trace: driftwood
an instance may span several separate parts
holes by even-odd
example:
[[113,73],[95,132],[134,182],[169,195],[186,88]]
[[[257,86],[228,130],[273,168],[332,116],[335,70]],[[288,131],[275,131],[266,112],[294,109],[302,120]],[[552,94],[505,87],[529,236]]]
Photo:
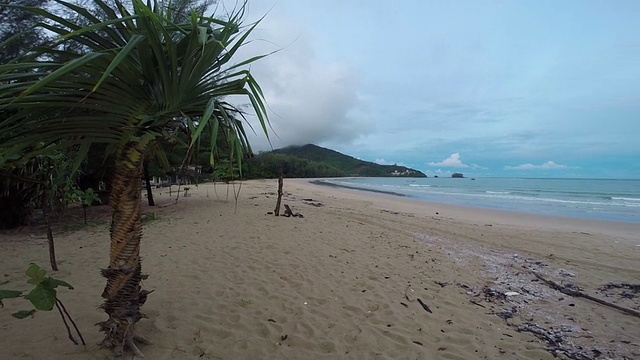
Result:
[[640,317],[640,312],[611,303],[598,298],[596,298],[580,291],[571,289],[545,278],[541,275],[536,272],[531,271],[536,278],[537,278],[553,289],[561,292],[567,295],[574,297],[581,297],[592,301],[600,304],[606,306],[613,308],[628,314],[638,317]]
[[274,212],[274,216],[279,216],[280,210],[281,200],[283,193],[282,189],[283,187],[283,176],[282,169],[281,167],[280,174],[278,180],[278,194],[276,206]]
[[285,204],[284,203],[285,211],[283,215],[283,216],[288,217],[298,217],[302,218],[304,217],[302,214],[293,212],[289,205]]
[[430,313],[432,313],[431,309],[419,298],[417,298],[417,300],[421,306],[422,306],[424,310]]

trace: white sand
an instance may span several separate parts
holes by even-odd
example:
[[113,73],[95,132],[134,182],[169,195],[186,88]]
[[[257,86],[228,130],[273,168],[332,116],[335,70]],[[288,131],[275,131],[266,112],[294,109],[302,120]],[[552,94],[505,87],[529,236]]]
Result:
[[[605,295],[596,289],[608,282],[640,284],[640,225],[563,219],[422,203],[403,198],[312,185],[303,180],[285,180],[285,202],[304,215],[304,219],[267,216],[275,205],[276,180],[244,182],[237,204],[225,185],[207,185],[190,190],[192,195],[164,208],[143,208],[146,213],[153,211],[159,216],[145,227],[142,247],[143,271],[150,275],[143,287],[155,290],[142,310],[150,317],[139,322],[139,331],[155,343],[141,348],[150,359],[553,359],[543,343],[530,332],[517,332],[514,325],[530,322],[545,328],[572,327],[572,336],[566,340],[587,350],[598,349],[611,358],[640,358],[640,319],[580,298],[571,298],[534,281],[528,270],[536,270],[555,281],[572,282],[588,293],[629,308],[640,310],[640,293],[633,299]],[[103,220],[101,225],[55,234],[60,270],[54,276],[74,284],[75,290],[60,289],[59,294],[89,343],[86,348],[72,345],[56,312],[38,313],[34,319],[16,320],[9,314],[28,306],[23,300],[5,300],[5,308],[0,310],[0,359],[106,359],[110,353],[97,347],[101,337],[94,324],[106,317],[98,308],[104,284],[98,270],[107,264],[109,244],[106,207],[90,208],[93,217]],[[46,236],[40,227],[0,234],[0,289],[28,289],[23,271],[31,261],[48,268]],[[484,295],[471,297],[486,287],[502,292],[515,291],[521,294],[506,301],[486,301]],[[165,190],[155,192],[160,205],[173,203]],[[494,314],[516,307],[515,318],[504,320]],[[428,305],[432,313],[426,312],[416,299]]]

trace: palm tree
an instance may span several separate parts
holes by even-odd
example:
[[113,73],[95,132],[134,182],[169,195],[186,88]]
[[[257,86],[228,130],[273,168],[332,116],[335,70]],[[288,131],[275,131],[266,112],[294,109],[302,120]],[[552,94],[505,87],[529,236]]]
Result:
[[[173,23],[171,11],[155,3],[134,0],[130,12],[118,0],[113,7],[100,0],[92,0],[106,13],[106,18],[98,18],[85,9],[61,0],[55,0],[58,4],[79,15],[84,21],[66,20],[45,9],[32,8],[28,10],[47,19],[41,27],[60,36],[46,47],[35,48],[25,56],[9,64],[0,65],[0,111],[8,115],[0,120],[0,168],[20,165],[37,155],[59,149],[72,149],[83,155],[93,143],[107,143],[117,156],[109,201],[113,209],[109,266],[101,271],[107,281],[103,294],[103,307],[109,318],[98,325],[105,334],[103,345],[114,349],[119,356],[125,347],[140,354],[133,340],[140,340],[134,328],[143,315],[140,310],[150,292],[143,289],[140,257],[141,217],[140,181],[144,156],[151,145],[174,137],[180,122],[186,121],[192,130],[191,146],[206,132],[209,139],[217,139],[220,133],[228,135],[229,150],[238,160],[250,149],[241,115],[225,98],[234,95],[245,96],[250,102],[266,136],[268,123],[262,91],[245,66],[263,56],[256,57],[234,64],[230,62],[257,23],[247,28],[240,27],[245,7],[241,6],[224,20],[192,14],[188,23]],[[70,50],[69,43],[77,43],[89,51],[81,54]],[[216,144],[213,140],[211,159],[215,158]],[[54,59],[70,59],[63,63]]]

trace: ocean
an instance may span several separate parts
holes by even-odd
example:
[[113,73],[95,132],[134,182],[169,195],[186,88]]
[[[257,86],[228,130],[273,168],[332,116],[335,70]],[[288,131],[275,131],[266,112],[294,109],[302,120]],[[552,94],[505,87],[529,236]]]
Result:
[[473,180],[469,178],[433,178],[351,178],[323,179],[318,181],[332,185],[385,193],[392,195],[404,196],[423,201],[472,207],[503,210],[545,215],[636,223],[640,223],[640,180],[527,178],[477,178]]

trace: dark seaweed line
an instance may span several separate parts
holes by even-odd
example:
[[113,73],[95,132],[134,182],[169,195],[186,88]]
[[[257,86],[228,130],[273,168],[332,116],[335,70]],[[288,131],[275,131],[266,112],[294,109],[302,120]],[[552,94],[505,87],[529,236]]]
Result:
[[366,191],[371,192],[384,194],[405,197],[409,197],[408,195],[396,192],[388,191],[373,189],[363,188],[354,186],[350,186],[322,181],[323,180],[314,180],[309,182],[316,185],[320,185],[332,187],[345,188],[349,189]]

